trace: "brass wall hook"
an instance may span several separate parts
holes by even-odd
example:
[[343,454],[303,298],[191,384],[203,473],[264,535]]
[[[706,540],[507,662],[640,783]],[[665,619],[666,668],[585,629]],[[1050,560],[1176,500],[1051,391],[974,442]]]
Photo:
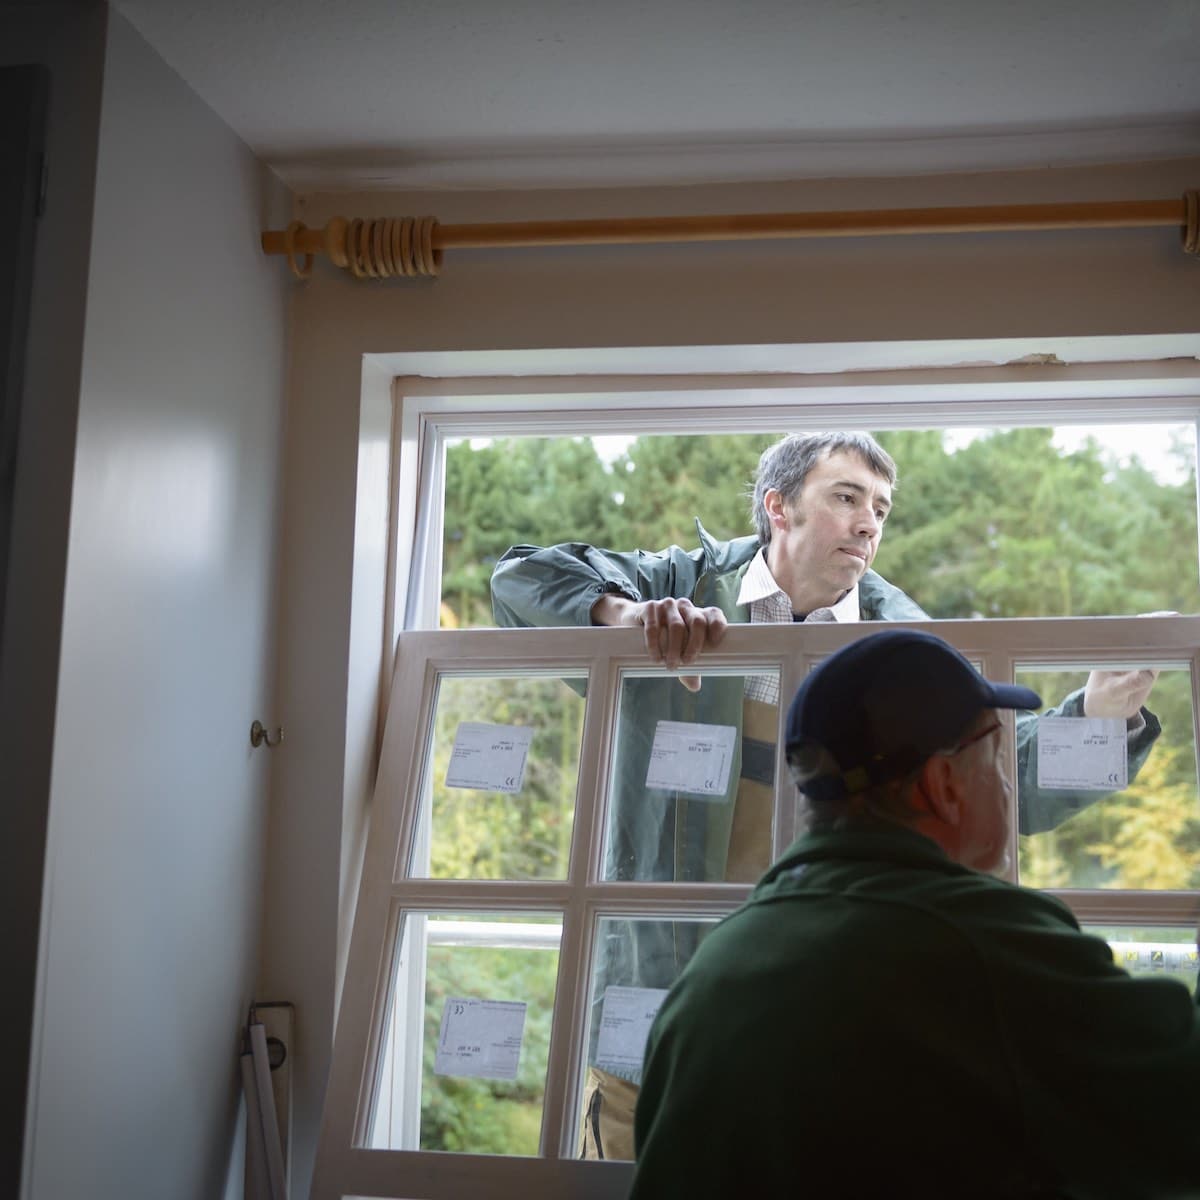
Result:
[[251,745],[256,748],[263,745],[270,749],[279,745],[283,739],[283,730],[282,726],[270,732],[260,721],[256,720],[251,724],[250,735]]

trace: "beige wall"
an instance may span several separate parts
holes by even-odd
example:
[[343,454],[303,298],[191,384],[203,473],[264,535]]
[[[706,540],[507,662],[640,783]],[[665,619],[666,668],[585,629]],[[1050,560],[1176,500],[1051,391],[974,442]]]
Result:
[[[447,253],[443,276],[435,284],[360,284],[347,274],[323,271],[297,302],[301,319],[319,321],[325,339],[341,335],[326,322],[332,305],[371,350],[878,341],[1195,331],[1196,261],[1178,253],[1178,238],[1167,230],[1094,231],[1060,233],[808,241]],[[886,180],[525,194],[323,195],[303,202],[297,215],[318,225],[333,213],[367,216],[433,213],[443,222],[641,215],[1175,197],[1200,183],[1200,161],[1180,161],[1118,168]]]
[[[729,370],[753,370],[769,359],[802,371],[833,356],[854,365],[856,352],[836,348],[854,342],[875,362],[1003,361],[1042,351],[1086,358],[1137,356],[1137,334],[1192,334],[1175,342],[1194,356],[1200,329],[1200,261],[1182,255],[1175,232],[1158,230],[529,251],[451,252],[437,281],[360,282],[324,264],[294,296],[294,354],[288,410],[280,697],[294,742],[275,779],[263,987],[298,1000],[302,1024],[297,1099],[298,1179],[307,1179],[328,1058],[339,955],[343,951],[370,778],[380,651],[381,578],[380,447],[387,435],[387,401],[376,382],[361,404],[364,356],[426,351],[452,352],[432,368],[439,373],[571,372],[539,349],[613,347],[733,347],[717,355]],[[297,214],[312,226],[337,213],[353,216],[435,214],[443,223],[565,217],[1171,197],[1200,182],[1200,161],[1085,170],[783,185],[528,194],[324,195],[303,199]],[[764,344],[784,347],[771,355],[737,348]],[[687,362],[687,353],[657,359]],[[372,380],[381,364],[367,360]]]
[[[238,1036],[257,977],[270,758],[248,745],[251,720],[273,721],[273,607],[286,346],[285,280],[254,252],[261,225],[286,218],[288,196],[242,144],[114,11],[92,31],[103,66],[103,85],[77,103],[100,118],[95,173],[79,173],[91,251],[84,237],[70,266],[63,316],[85,315],[80,328],[61,323],[57,351],[76,364],[73,397],[57,435],[72,458],[72,477],[51,498],[56,513],[70,502],[53,742],[42,928],[23,1194],[33,1200],[240,1196],[241,1164],[236,1159],[239,1103]],[[50,161],[50,204],[71,203],[70,184]]]

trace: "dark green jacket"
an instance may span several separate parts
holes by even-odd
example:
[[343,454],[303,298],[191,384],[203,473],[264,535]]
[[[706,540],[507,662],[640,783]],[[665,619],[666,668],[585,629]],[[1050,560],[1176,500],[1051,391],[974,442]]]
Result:
[[884,829],[803,836],[763,878],[746,904],[712,930],[669,993],[651,1030],[636,1118],[637,1164],[633,1200],[698,1200],[756,1196],[965,1198],[1056,1196],[1106,1200],[1200,1196],[1200,1159],[1193,1140],[1200,1123],[1200,1022],[1187,987],[1165,978],[1131,978],[1115,966],[1105,943],[1081,933],[1071,912],[1056,900],[956,865],[932,842],[907,830]]

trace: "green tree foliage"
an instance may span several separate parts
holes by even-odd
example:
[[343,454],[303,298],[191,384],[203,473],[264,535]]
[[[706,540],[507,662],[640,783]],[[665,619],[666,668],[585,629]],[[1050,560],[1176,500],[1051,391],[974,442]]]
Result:
[[675,543],[688,548],[697,544],[695,522],[698,516],[712,535],[725,540],[753,532],[747,496],[762,449],[779,439],[777,434],[760,435],[659,436],[638,438],[626,453],[613,463],[613,482],[624,495],[615,531],[615,548],[659,549]]
[[[501,949],[435,946],[428,953],[425,1004],[424,1066],[421,1109],[421,1148],[476,1153],[536,1155],[540,1132],[541,1107],[547,1066],[558,952],[544,949]],[[435,1054],[445,1001],[449,996],[524,1002],[527,1006],[517,1077],[511,1083],[434,1074]]]
[[[1086,847],[1107,868],[1114,871],[1116,886],[1133,889],[1183,889],[1196,887],[1200,876],[1200,822],[1197,818],[1195,760],[1181,746],[1169,744],[1152,754],[1133,787],[1105,804],[1106,837]],[[1180,769],[1181,760],[1190,759],[1190,778]]]
[[[1138,463],[1121,467],[1107,460],[1094,441],[1070,454],[1054,447],[1050,428],[998,430],[951,453],[939,433],[905,431],[878,435],[900,466],[901,482],[875,568],[915,597],[930,614],[941,618],[1109,615],[1168,609],[1188,612],[1197,608],[1195,485],[1191,479],[1179,485],[1161,484]],[[1163,556],[1163,545],[1178,551]]]
[[524,543],[547,545],[573,540],[586,540],[607,545],[620,510],[613,500],[613,480],[588,439],[570,438],[499,439],[476,449],[467,441],[448,448],[446,462],[443,568],[443,598],[459,626],[491,624],[489,580],[496,561],[509,546]]
[[[1023,882],[1040,887],[1168,889],[1200,887],[1200,807],[1197,803],[1197,764],[1192,732],[1191,672],[1181,668],[1162,671],[1150,702],[1164,729],[1147,762],[1126,790],[1086,809],[1055,830],[1020,839],[1020,876]],[[1054,700],[1085,684],[1086,673],[1054,672],[1019,672],[1017,681]]]
[[[573,819],[584,705],[581,680],[573,680],[574,688],[558,678],[541,676],[495,677],[473,675],[441,679],[435,717],[431,791],[430,873],[433,878],[504,879],[565,878]],[[445,781],[458,727],[464,720],[534,729],[519,794],[447,787]]]

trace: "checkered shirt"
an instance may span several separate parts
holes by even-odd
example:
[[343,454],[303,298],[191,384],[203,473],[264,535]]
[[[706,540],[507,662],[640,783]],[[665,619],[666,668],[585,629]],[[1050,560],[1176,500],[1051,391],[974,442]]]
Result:
[[[793,619],[791,598],[778,586],[766,562],[764,551],[760,549],[748,566],[737,600],[738,605],[750,605],[751,623],[791,623]],[[858,586],[856,585],[832,607],[817,609],[807,615],[806,621],[822,621],[855,622],[860,619]],[[780,703],[778,675],[754,675],[745,677],[745,698],[775,705]]]

